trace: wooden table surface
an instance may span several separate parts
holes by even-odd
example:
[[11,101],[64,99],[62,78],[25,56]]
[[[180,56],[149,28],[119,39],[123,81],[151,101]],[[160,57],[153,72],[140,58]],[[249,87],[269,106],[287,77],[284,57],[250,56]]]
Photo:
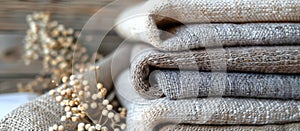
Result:
[[[22,81],[27,81],[32,80],[41,68],[41,62],[37,62],[29,66],[25,66],[23,60],[22,62],[23,40],[28,26],[26,20],[26,15],[30,14],[36,11],[49,11],[51,14],[51,20],[56,20],[60,23],[68,27],[72,27],[76,30],[81,30],[90,18],[94,14],[101,9],[102,13],[106,16],[99,18],[101,22],[99,24],[104,25],[114,23],[115,18],[109,16],[115,16],[121,12],[125,8],[143,0],[125,0],[128,2],[116,2],[113,0],[1,0],[0,5],[0,93],[16,91],[16,83]],[[109,52],[123,40],[114,31],[110,31],[105,37],[104,42],[104,46],[101,51],[105,54]],[[107,30],[103,30],[105,33]],[[104,35],[103,33],[98,35]]]

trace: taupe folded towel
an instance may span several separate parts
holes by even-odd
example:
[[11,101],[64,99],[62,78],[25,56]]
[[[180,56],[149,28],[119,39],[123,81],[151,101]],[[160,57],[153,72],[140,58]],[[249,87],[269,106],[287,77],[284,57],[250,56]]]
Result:
[[[128,39],[143,41],[151,44],[158,48],[171,51],[192,49],[202,47],[242,45],[266,45],[275,44],[273,45],[300,43],[294,40],[299,40],[299,28],[298,23],[292,24],[300,21],[300,2],[297,0],[236,0],[194,0],[150,0],[146,2],[127,10],[119,17],[116,28],[121,35]],[[249,23],[247,24],[231,24],[233,23]],[[292,22],[292,23],[281,23],[283,22]],[[182,42],[178,46],[178,42]]]
[[[159,51],[155,49],[150,49],[137,55],[131,64],[131,73],[133,86],[144,98],[158,98],[164,95],[173,98],[194,97],[207,96],[208,92],[211,91],[221,89],[217,95],[233,96],[258,97],[283,98],[298,98],[299,92],[297,88],[299,87],[299,78],[298,74],[300,73],[300,46],[261,46],[259,47],[238,47],[198,50],[179,52],[169,52]],[[215,72],[213,75],[205,72]],[[218,77],[219,81],[212,77]],[[226,72],[219,74],[216,72]],[[253,73],[263,73],[261,74],[251,74]],[[219,85],[210,85],[214,83]]]
[[148,100],[140,97],[131,86],[130,81],[129,72],[127,71],[120,75],[115,84],[116,89],[121,102],[128,108],[127,123],[127,130],[157,130],[161,129],[178,130],[192,129],[203,130],[260,130],[266,130],[279,129],[294,130],[299,129],[300,124],[298,123],[300,119],[299,110],[300,110],[299,101],[289,100],[274,100],[252,99],[224,98],[215,97],[177,100],[170,100],[167,98],[161,98],[153,100]]

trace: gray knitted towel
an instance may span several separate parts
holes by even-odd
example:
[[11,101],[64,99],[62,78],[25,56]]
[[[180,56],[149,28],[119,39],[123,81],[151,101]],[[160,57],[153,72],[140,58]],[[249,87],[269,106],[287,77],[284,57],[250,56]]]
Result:
[[[184,50],[218,45],[216,46],[246,45],[250,44],[263,45],[288,43],[292,44],[297,40],[299,44],[299,28],[298,23],[284,23],[278,24],[277,22],[300,22],[300,0],[212,0],[150,0],[146,2],[131,8],[121,14],[118,20],[116,28],[120,35],[128,39],[143,41],[151,44],[158,48],[175,51],[178,50]],[[251,24],[228,24],[230,23],[255,23]],[[226,24],[209,24],[207,23],[228,23]],[[178,41],[183,43],[177,45]],[[184,34],[182,35],[176,36],[179,34]]]
[[299,129],[300,125],[299,121],[300,117],[299,113],[300,111],[299,101],[291,100],[274,100],[252,99],[228,98],[223,98],[215,97],[190,99],[174,100],[170,100],[167,98],[160,98],[153,100],[144,99],[139,96],[131,86],[130,82],[129,71],[128,71],[121,74],[118,78],[115,83],[116,90],[121,102],[125,105],[128,110],[127,121],[127,130],[157,130],[161,129],[166,130],[183,130],[187,129],[192,130],[249,130],[271,130],[276,129],[295,130]]
[[[300,74],[300,46],[262,46],[260,47],[238,47],[198,50],[179,52],[166,52],[150,49],[137,55],[131,64],[131,75],[134,88],[143,96],[146,98],[158,98],[164,95],[173,98],[198,97],[202,96],[215,95],[236,96],[255,97],[286,98],[292,98],[299,99],[299,76],[292,76],[291,74]],[[199,71],[220,72],[248,72],[247,74],[229,73],[231,74],[221,73],[216,73],[212,74],[208,73],[199,73]],[[248,73],[272,73],[270,74],[250,74]],[[279,74],[290,74],[290,76],[278,75]],[[219,78],[219,81],[214,80]]]

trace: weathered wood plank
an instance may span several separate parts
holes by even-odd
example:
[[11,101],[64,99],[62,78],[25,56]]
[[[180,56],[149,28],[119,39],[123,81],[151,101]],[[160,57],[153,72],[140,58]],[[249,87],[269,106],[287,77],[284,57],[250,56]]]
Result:
[[[41,70],[42,66],[42,62],[35,62],[33,63],[29,66],[25,66],[25,65],[22,59],[23,49],[24,44],[23,43],[24,35],[0,35],[0,75],[5,73],[12,74],[21,73],[19,74],[30,73],[38,73],[40,69]],[[98,44],[98,39],[91,39],[91,43],[87,43],[86,47],[88,48],[95,49],[99,49],[99,53],[106,55],[109,53],[119,45],[122,41],[123,40],[114,33],[109,33],[102,42],[102,45]]]
[[29,82],[33,80],[33,78],[18,78],[14,79],[0,79],[0,94],[7,93],[17,92],[18,91],[17,84],[18,83],[25,83]]
[[[57,20],[61,23],[69,26],[76,29],[81,29],[82,27],[90,17],[100,9],[101,9],[108,4],[115,0],[45,0],[41,1],[37,0],[18,0],[20,1],[12,0],[1,1],[0,8],[0,30],[23,30],[27,29],[27,25],[25,19],[27,14],[30,14],[35,11],[47,11],[51,12],[53,20]],[[103,10],[108,15],[115,12],[115,11],[124,5],[115,5],[110,8]],[[109,20],[105,16],[103,22],[113,22],[113,19]],[[139,2],[143,0],[131,0],[134,1],[130,4]]]
[[23,45],[22,41],[24,36],[22,35],[0,35],[0,76],[5,76],[6,73],[7,75],[14,74],[28,74],[26,73],[32,74],[32,73],[36,74],[41,68],[42,67],[41,62],[36,62],[33,64],[29,66],[25,66],[25,65],[22,59],[22,55]]

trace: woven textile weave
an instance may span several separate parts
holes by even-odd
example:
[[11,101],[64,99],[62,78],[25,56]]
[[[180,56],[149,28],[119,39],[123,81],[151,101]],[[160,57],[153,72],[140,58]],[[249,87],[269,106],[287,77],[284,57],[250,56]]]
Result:
[[300,99],[300,76],[296,75],[281,75],[265,74],[243,73],[220,73],[216,72],[214,73],[208,72],[186,71],[162,70],[154,70],[150,75],[150,86],[157,86],[156,88],[160,89],[165,96],[171,99],[175,99],[192,98],[212,96],[235,97],[263,98],[291,99]]
[[[142,95],[146,98],[158,98],[164,95],[162,90],[177,90],[177,97],[186,97],[186,95],[181,93],[181,91],[174,87],[179,86],[171,78],[169,82],[165,79],[160,79],[165,76],[158,76],[161,78],[153,78],[154,83],[152,87],[149,78],[152,74],[153,70],[160,70],[173,69],[175,72],[182,71],[185,73],[192,73],[190,74],[185,74],[186,77],[182,77],[176,82],[185,81],[192,82],[189,84],[196,85],[184,90],[192,89],[191,92],[195,92],[204,87],[197,87],[201,79],[199,76],[198,80],[189,80],[191,75],[192,75],[199,71],[226,72],[270,73],[285,74],[300,74],[300,50],[299,46],[265,46],[261,47],[235,47],[220,49],[197,50],[180,52],[165,52],[154,49],[150,49],[137,55],[131,64],[131,72],[133,87]],[[250,82],[244,84],[256,83],[261,86],[254,87],[253,91],[263,90],[260,88],[269,88],[278,87],[281,85],[275,85],[281,83],[273,80],[275,77],[283,80],[288,78],[277,76],[264,75],[262,74],[255,77],[260,77],[261,79],[275,81],[269,83],[268,87],[263,87],[263,82],[257,83],[260,80],[256,78],[246,80]],[[299,84],[296,77],[290,76],[291,79],[285,83],[286,87],[289,84],[298,87]],[[236,74],[241,77],[232,79],[234,80],[243,81],[244,77],[249,78],[253,77],[253,74]],[[161,89],[154,85],[162,85],[167,83],[172,83],[171,85],[164,87],[166,89]],[[261,94],[257,91],[256,97],[261,97],[268,94]],[[246,90],[252,86],[249,85],[244,87]],[[232,93],[238,95],[240,92],[234,92]],[[285,89],[287,90],[293,88],[293,86]],[[184,72],[186,70],[191,70],[191,72]],[[182,94],[184,96],[178,96],[178,94]],[[187,94],[191,96],[196,96],[192,94]],[[218,79],[225,79],[225,74],[224,77]],[[240,87],[231,87],[235,89]],[[280,96],[272,96],[276,98]],[[156,83],[161,82],[163,83]]]
[[65,129],[71,130],[75,130],[76,126],[76,123],[68,122],[69,123],[64,122],[64,123],[60,121],[60,119],[64,112],[64,110],[55,99],[51,96],[47,94],[45,94],[30,102],[26,104],[21,106],[14,110],[4,118],[0,121],[0,129],[1,131],[14,130],[48,130],[49,127],[55,124],[63,124],[65,125]]
[[115,83],[116,89],[121,102],[127,107],[128,111],[127,120],[128,130],[157,130],[161,129],[166,130],[187,130],[185,129],[194,130],[266,130],[277,129],[294,130],[299,129],[299,118],[300,120],[299,111],[299,101],[287,100],[274,100],[252,99],[224,98],[216,97],[176,100],[170,100],[166,97],[152,100],[144,99],[136,93],[130,82],[129,71],[128,71],[121,74]]
[[300,24],[296,23],[257,23],[237,24],[232,24],[226,23],[222,24],[191,24],[183,25],[166,30],[161,32],[160,37],[160,43],[156,44],[146,39],[139,40],[142,41],[153,44],[155,46],[160,49],[170,51],[178,51],[194,49],[213,47],[218,47],[241,46],[271,46],[288,45],[292,45],[299,44],[300,38]]
[[[166,32],[162,33],[161,39],[164,38],[158,48],[165,50],[174,51],[179,51],[184,50],[204,48],[211,47],[218,47],[241,46],[269,46],[292,45],[299,44],[300,38],[300,24],[282,23],[250,23],[246,24],[190,24],[171,29]],[[169,37],[163,38],[164,34],[166,36],[170,35]]]
[[[184,50],[188,48],[195,48],[201,46],[202,42],[198,44],[188,40],[193,38],[182,36],[187,43],[178,48],[175,42],[175,47],[168,46],[169,43],[164,43],[165,41],[161,39],[162,32],[180,24],[179,23],[189,26],[188,24],[218,23],[249,23],[253,22],[255,23],[262,22],[260,23],[272,22],[268,24],[260,24],[238,25],[210,25],[211,24],[195,25],[201,27],[201,29],[193,29],[188,33],[196,34],[200,38],[204,35],[199,33],[204,32],[209,35],[217,36],[216,39],[224,40],[221,37],[229,38],[229,40],[239,37],[243,39],[243,33],[238,32],[244,29],[254,34],[247,37],[253,37],[258,40],[264,38],[264,35],[259,35],[252,32],[259,30],[272,35],[266,38],[267,39],[275,37],[279,37],[276,32],[281,32],[288,28],[289,24],[285,27],[281,28],[278,24],[272,25],[273,22],[300,22],[300,1],[296,0],[272,0],[274,1],[266,0],[163,0],[165,1],[157,0],[149,0],[143,4],[133,7],[122,14],[118,20],[116,28],[120,35],[128,39],[144,41],[162,49],[169,50]],[[209,45],[214,43],[209,42],[204,45]],[[232,34],[230,33],[237,34],[237,36],[230,35]],[[201,41],[206,41],[201,39],[200,39]],[[225,28],[226,32],[223,31]],[[221,42],[220,44],[225,44]]]

